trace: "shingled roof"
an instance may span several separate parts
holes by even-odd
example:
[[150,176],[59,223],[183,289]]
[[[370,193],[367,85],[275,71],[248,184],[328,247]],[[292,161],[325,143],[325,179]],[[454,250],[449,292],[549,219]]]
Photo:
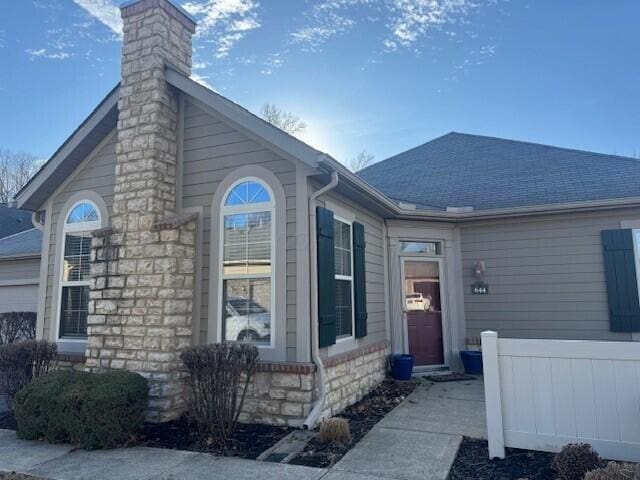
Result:
[[42,231],[32,227],[31,229],[11,235],[7,237],[0,239],[0,259],[23,257],[40,256],[42,244]]
[[9,207],[3,204],[0,204],[0,239],[16,233],[34,228],[31,220],[32,212]]
[[448,207],[472,207],[476,210],[508,208],[633,197],[640,197],[640,159],[575,150],[525,142],[453,132],[377,163],[359,172],[359,176],[394,200],[415,204],[420,209],[444,210]]

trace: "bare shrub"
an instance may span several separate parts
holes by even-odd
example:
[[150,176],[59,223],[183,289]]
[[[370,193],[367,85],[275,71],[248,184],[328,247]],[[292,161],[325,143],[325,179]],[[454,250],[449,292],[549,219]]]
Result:
[[258,358],[258,350],[255,346],[244,343],[221,343],[190,347],[181,353],[181,358],[187,373],[187,383],[190,388],[189,412],[202,430],[220,440],[225,441],[229,439],[235,430],[249,383],[256,369]]
[[609,462],[607,466],[605,467],[590,471],[584,476],[584,480],[640,480],[640,465],[636,464],[626,463]]
[[57,352],[57,345],[43,340],[39,341],[30,340],[26,341],[0,345],[0,393],[7,396],[9,408],[13,410],[15,405],[15,396],[22,388],[30,383],[35,379],[48,373],[52,366]]
[[560,452],[556,454],[552,463],[552,467],[556,472],[560,480],[582,480],[587,472],[604,466],[604,462],[597,453],[592,449],[591,445],[584,443],[578,443],[576,444],[568,444],[564,446]]
[[31,340],[35,339],[36,329],[36,312],[8,312],[6,313],[0,313],[0,345],[12,343],[23,340]]
[[326,443],[335,442],[346,444],[350,443],[352,438],[349,423],[347,419],[338,417],[334,417],[328,419],[321,423],[319,430],[319,438],[321,441]]

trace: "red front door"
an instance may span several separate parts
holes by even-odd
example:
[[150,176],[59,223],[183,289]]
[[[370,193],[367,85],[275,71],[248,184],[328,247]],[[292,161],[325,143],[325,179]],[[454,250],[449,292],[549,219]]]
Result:
[[439,263],[434,261],[405,261],[404,270],[405,309],[407,318],[409,353],[415,356],[415,365],[440,365],[444,363],[440,286]]

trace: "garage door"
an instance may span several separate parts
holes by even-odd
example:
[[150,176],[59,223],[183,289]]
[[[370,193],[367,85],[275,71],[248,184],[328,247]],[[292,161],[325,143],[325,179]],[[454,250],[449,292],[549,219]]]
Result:
[[28,311],[37,312],[38,285],[20,285],[18,286],[0,286],[0,313],[15,311]]

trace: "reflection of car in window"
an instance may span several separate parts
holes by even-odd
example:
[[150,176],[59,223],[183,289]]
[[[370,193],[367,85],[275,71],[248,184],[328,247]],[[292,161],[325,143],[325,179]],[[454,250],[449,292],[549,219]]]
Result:
[[231,340],[246,341],[257,344],[264,344],[268,345],[270,342],[271,318],[270,312],[256,302],[252,300],[241,297],[228,297],[226,304],[226,316],[225,321],[226,339]]
[[422,293],[412,293],[406,295],[406,311],[427,311],[431,306],[431,298],[428,296],[424,297]]

